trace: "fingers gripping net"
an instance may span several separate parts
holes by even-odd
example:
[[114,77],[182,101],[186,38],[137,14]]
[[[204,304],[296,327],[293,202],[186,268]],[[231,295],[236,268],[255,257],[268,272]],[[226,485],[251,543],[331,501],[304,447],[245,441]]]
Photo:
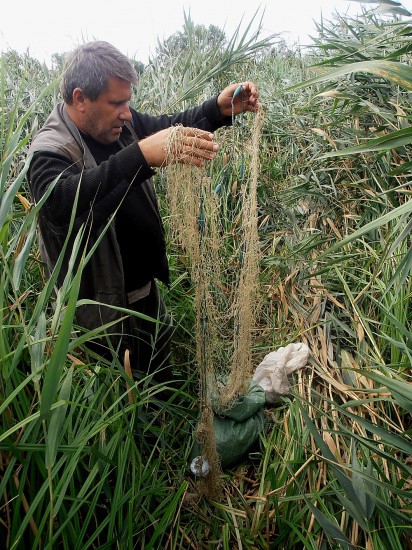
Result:
[[230,408],[231,403],[246,391],[252,375],[251,354],[253,332],[257,315],[259,287],[259,250],[257,208],[258,163],[259,141],[263,118],[260,110],[255,118],[252,137],[248,152],[250,169],[239,196],[241,204],[235,209],[239,214],[232,220],[225,219],[222,200],[204,169],[185,164],[170,162],[178,158],[182,128],[178,126],[171,129],[168,142],[167,188],[171,236],[187,257],[192,282],[195,294],[196,322],[196,347],[199,376],[200,421],[196,435],[202,448],[202,455],[209,463],[212,472],[203,482],[203,492],[212,496],[220,492],[219,461],[214,438],[213,412]]

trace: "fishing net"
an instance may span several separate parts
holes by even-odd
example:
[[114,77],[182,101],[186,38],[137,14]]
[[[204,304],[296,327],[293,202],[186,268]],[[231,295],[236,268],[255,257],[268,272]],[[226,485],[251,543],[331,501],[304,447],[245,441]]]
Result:
[[238,181],[233,182],[229,190],[208,176],[205,169],[172,161],[181,155],[179,148],[184,130],[178,126],[171,129],[168,142],[167,195],[170,212],[171,237],[186,255],[195,297],[196,323],[196,353],[199,370],[199,399],[200,417],[196,433],[196,437],[210,470],[209,475],[202,480],[204,494],[215,495],[220,491],[220,459],[216,443],[214,420],[216,414],[223,415],[232,408],[239,397],[247,393],[252,375],[252,341],[259,304],[259,252],[257,191],[259,168],[259,144],[263,118],[263,113],[260,109],[255,117],[251,137],[246,139],[242,154],[241,170],[245,172]]

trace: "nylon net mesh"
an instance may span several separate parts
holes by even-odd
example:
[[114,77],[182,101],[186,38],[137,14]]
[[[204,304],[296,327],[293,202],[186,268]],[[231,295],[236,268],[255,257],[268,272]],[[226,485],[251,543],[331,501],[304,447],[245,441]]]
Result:
[[248,168],[240,186],[240,192],[223,193],[208,176],[205,169],[172,162],[178,157],[182,128],[178,126],[171,129],[168,142],[168,157],[171,162],[167,169],[167,190],[170,219],[171,236],[187,257],[195,298],[196,320],[196,353],[199,370],[199,398],[200,418],[196,435],[202,450],[202,457],[208,461],[211,469],[209,476],[201,481],[203,492],[214,497],[221,490],[219,461],[213,429],[213,411],[222,412],[230,407],[237,397],[246,392],[252,375],[251,355],[253,334],[259,301],[259,255],[257,191],[259,167],[259,142],[262,126],[263,114],[261,109],[255,116],[251,139],[246,140],[249,145],[244,148],[242,163]]

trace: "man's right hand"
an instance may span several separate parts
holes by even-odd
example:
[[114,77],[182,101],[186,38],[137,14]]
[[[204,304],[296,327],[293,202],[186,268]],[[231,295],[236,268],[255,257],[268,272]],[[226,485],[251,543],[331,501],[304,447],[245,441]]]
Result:
[[165,129],[139,141],[139,146],[148,164],[153,167],[161,167],[173,163],[191,164],[199,167],[203,166],[206,160],[212,160],[219,148],[219,145],[213,141],[213,134],[199,129],[179,126]]

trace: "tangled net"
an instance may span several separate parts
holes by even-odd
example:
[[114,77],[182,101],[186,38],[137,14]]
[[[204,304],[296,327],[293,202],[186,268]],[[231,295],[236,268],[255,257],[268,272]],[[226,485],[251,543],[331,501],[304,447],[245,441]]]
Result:
[[249,175],[243,181],[234,207],[230,211],[224,196],[218,192],[208,176],[205,169],[172,161],[179,158],[179,145],[183,136],[183,129],[179,126],[173,127],[169,135],[167,153],[169,162],[167,170],[167,193],[170,216],[171,236],[187,256],[195,297],[196,321],[196,353],[199,370],[199,394],[200,416],[196,436],[202,450],[202,455],[210,465],[210,474],[200,481],[202,493],[215,497],[221,490],[219,457],[217,452],[213,424],[214,412],[224,412],[241,395],[247,391],[252,375],[252,337],[259,304],[259,261],[257,190],[259,169],[259,142],[263,120],[263,113],[260,109],[254,119],[252,134],[246,154],[249,158]]

